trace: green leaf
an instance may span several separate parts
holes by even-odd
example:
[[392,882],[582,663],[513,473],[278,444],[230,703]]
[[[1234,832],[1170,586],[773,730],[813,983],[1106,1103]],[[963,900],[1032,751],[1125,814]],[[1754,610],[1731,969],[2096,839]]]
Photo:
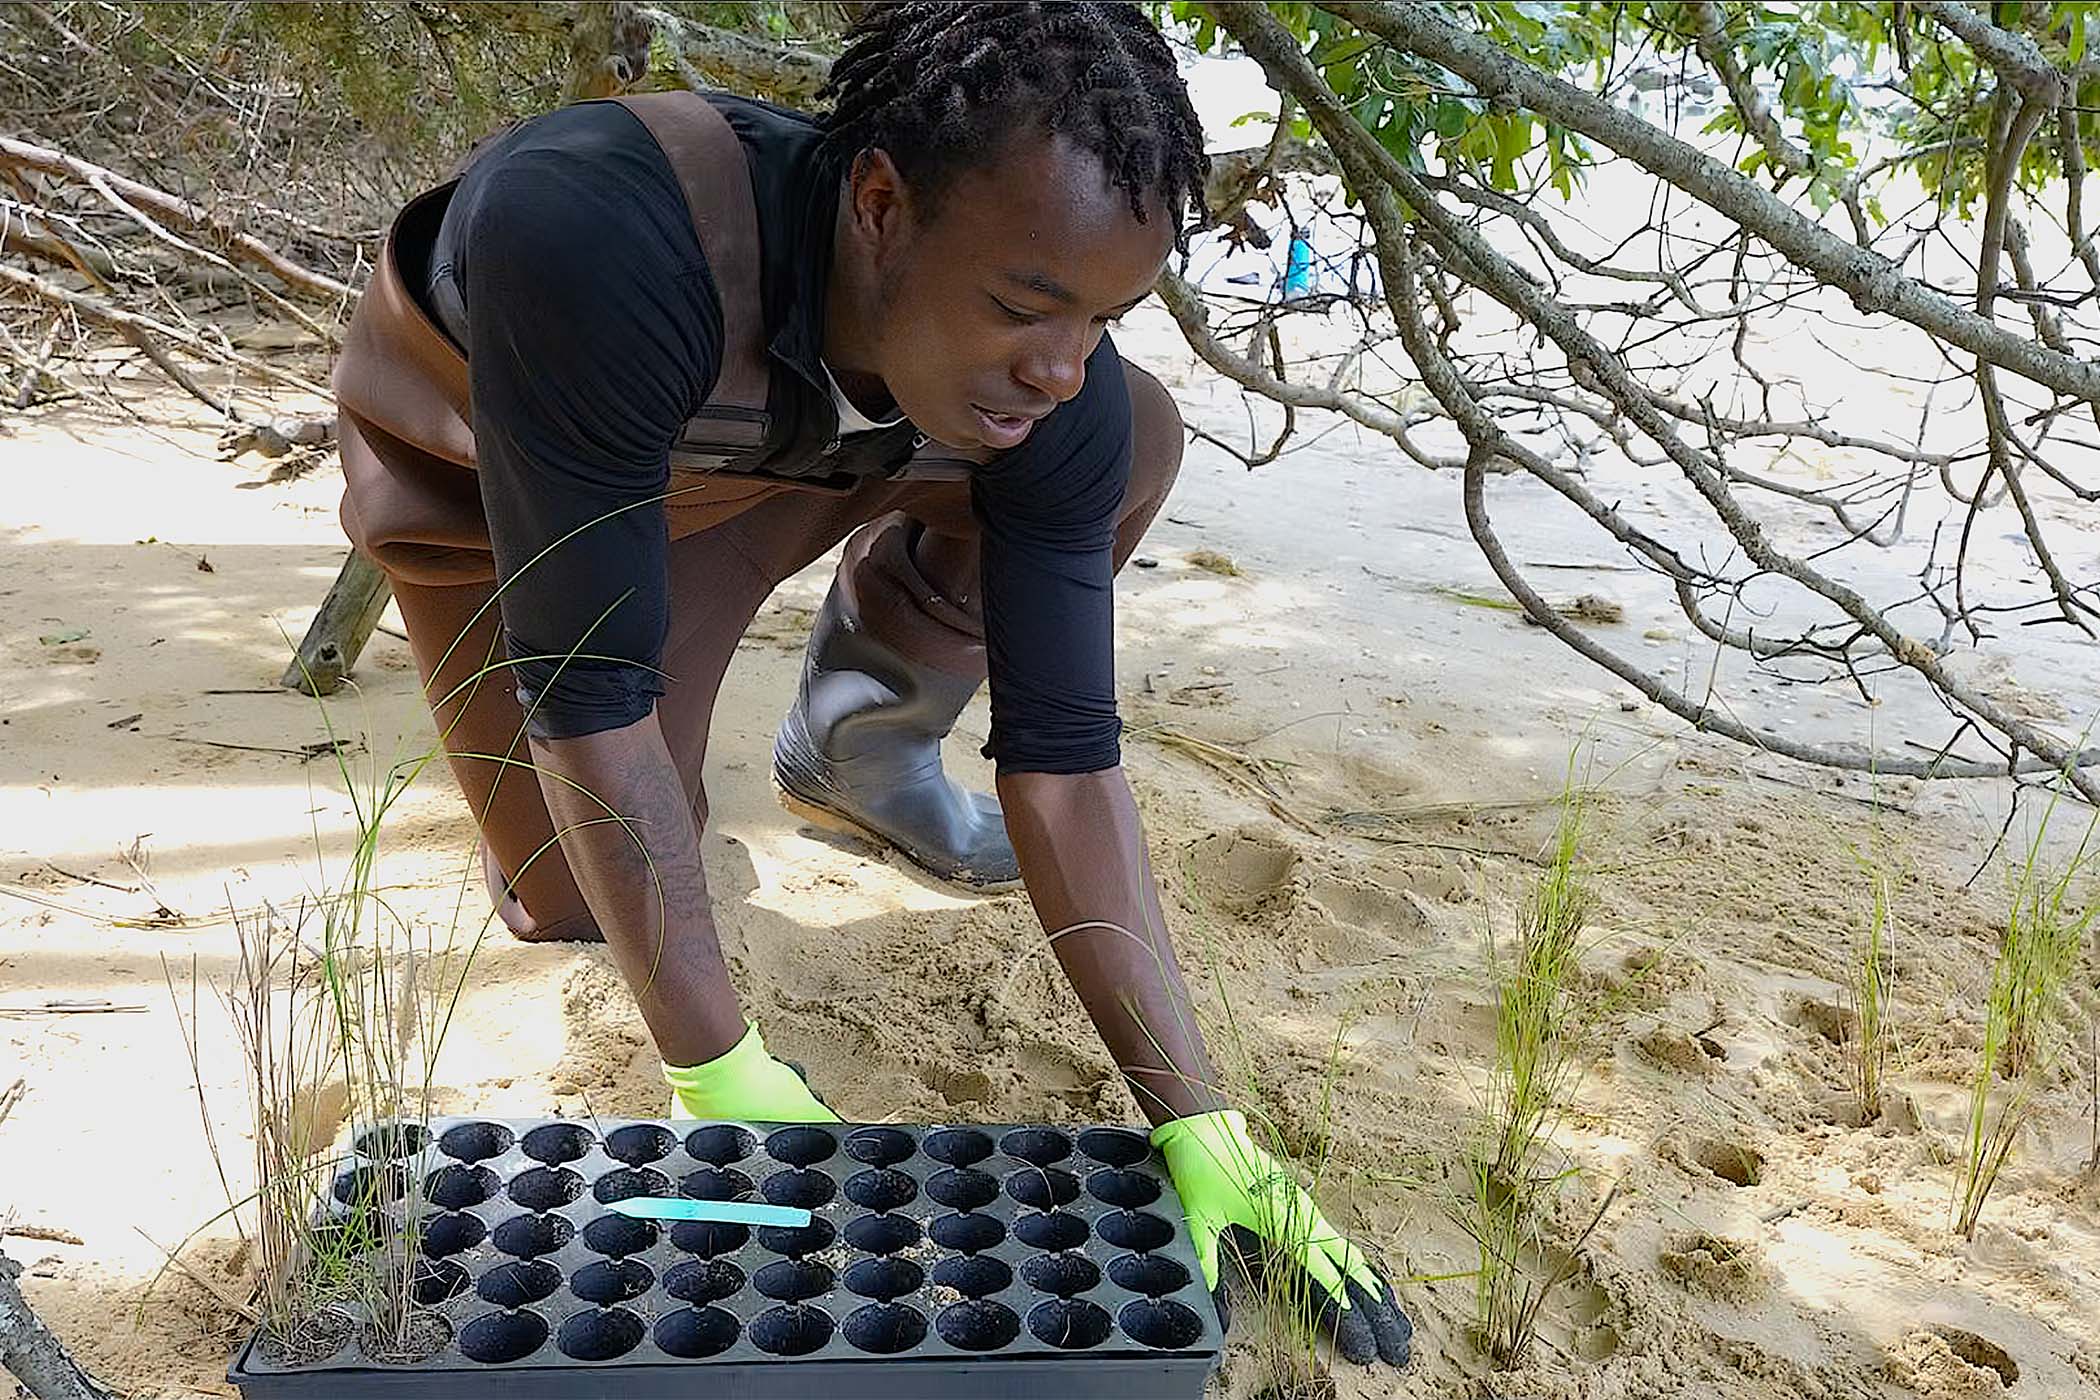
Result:
[[1518,114],[1496,122],[1496,142],[1491,180],[1497,189],[1512,190],[1516,188],[1515,162],[1529,151],[1532,143],[1532,124],[1529,115]]

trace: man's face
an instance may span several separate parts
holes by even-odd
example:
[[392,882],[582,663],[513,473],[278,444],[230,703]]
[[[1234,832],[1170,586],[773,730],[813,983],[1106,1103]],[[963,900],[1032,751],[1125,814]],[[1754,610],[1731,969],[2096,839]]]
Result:
[[894,208],[871,210],[864,176],[851,190],[857,222],[874,262],[879,294],[877,324],[866,329],[876,349],[877,369],[902,412],[927,434],[952,448],[1006,451],[1024,442],[1035,422],[1081,391],[1086,361],[1109,323],[1150,293],[1174,241],[1168,213],[1155,206],[1142,224],[1133,215],[1126,192],[1111,184],[1098,157],[1063,139],[1018,137],[987,163],[960,176],[944,192],[930,219],[922,216],[907,187],[895,183]]

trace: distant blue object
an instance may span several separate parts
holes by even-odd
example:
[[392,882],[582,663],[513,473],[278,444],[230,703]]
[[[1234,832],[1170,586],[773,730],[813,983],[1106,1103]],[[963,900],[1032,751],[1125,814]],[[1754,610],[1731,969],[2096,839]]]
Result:
[[1286,298],[1307,294],[1312,290],[1312,272],[1313,248],[1309,238],[1303,234],[1294,234],[1289,245],[1283,291]]
[[637,1218],[799,1228],[809,1226],[813,1217],[808,1209],[736,1202],[722,1202],[685,1199],[637,1197],[608,1203],[610,1210]]

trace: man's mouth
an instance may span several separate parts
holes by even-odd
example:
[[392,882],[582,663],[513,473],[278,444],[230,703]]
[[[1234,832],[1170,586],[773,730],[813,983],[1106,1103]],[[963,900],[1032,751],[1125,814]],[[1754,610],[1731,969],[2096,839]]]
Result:
[[1025,439],[1038,419],[1032,415],[1000,413],[973,403],[972,407],[979,420],[980,435],[987,445],[1002,449],[1015,446]]

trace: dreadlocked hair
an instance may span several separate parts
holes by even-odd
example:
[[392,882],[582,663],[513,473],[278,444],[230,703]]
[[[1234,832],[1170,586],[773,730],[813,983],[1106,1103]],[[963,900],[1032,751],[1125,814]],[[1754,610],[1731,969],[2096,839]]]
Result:
[[989,158],[1008,135],[1029,125],[1069,138],[1101,160],[1112,183],[1127,194],[1134,217],[1146,222],[1148,195],[1162,202],[1184,252],[1190,212],[1200,217],[1208,167],[1200,125],[1166,42],[1136,5],[1115,0],[907,0],[878,7],[855,27],[820,96],[833,102],[822,122],[826,152],[844,168],[870,147],[885,150],[917,193],[933,205],[956,176]]

